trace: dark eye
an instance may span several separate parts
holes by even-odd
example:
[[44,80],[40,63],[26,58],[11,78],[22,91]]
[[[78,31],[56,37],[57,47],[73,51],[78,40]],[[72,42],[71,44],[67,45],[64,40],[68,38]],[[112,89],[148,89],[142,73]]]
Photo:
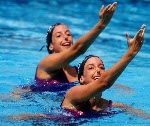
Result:
[[91,70],[95,68],[93,66],[89,66],[88,69]]
[[102,67],[100,68],[104,70],[105,68],[106,67]]
[[71,35],[69,32],[65,34],[68,36],[72,36]]
[[106,68],[102,65],[100,65],[99,68],[103,70]]
[[56,36],[57,38],[61,37],[61,34],[57,34]]

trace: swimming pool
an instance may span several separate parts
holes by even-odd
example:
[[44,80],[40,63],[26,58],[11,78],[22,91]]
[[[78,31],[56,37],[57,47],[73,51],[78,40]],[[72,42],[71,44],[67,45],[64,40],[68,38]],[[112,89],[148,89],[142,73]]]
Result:
[[[0,1],[0,37],[1,39],[0,54],[0,108],[1,112],[0,117],[0,124],[5,126],[8,125],[85,125],[92,125],[96,126],[103,125],[108,126],[112,125],[119,126],[128,126],[132,125],[141,126],[150,126],[150,121],[130,114],[118,114],[111,116],[87,118],[79,118],[63,119],[57,118],[52,120],[44,118],[33,118],[21,120],[13,120],[8,117],[12,116],[30,113],[34,114],[37,113],[42,113],[58,115],[62,112],[59,106],[65,92],[64,90],[57,92],[58,91],[51,92],[29,93],[22,95],[19,99],[15,99],[9,96],[10,92],[14,91],[14,87],[21,85],[32,85],[36,67],[40,59],[47,55],[46,49],[43,49],[40,53],[39,50],[45,43],[46,32],[49,25],[59,22],[67,24],[70,29],[74,37],[74,41],[89,30],[97,22],[99,9],[102,4],[106,5],[115,1],[107,0],[103,1],[97,0],[90,1],[80,0],[76,1],[68,0],[63,1],[59,0],[48,1],[46,0],[24,0],[20,1],[14,0],[9,0],[5,1]],[[150,2],[147,0],[136,0],[133,4],[131,0],[125,1],[119,2],[118,3],[116,11],[110,23],[92,46],[88,50],[84,55],[79,57],[76,61],[72,62],[73,65],[77,65],[86,55],[95,53],[103,59],[106,69],[115,63],[125,52],[127,48],[126,40],[124,32],[128,32],[132,38],[136,31],[140,28],[143,23],[146,24],[145,42],[140,52],[123,73],[116,82],[116,83],[125,85],[131,88],[132,92],[127,91],[113,87],[104,93],[103,97],[109,99],[127,104],[135,108],[141,109],[150,114],[149,90],[150,74],[149,66],[150,68],[150,39],[149,35],[150,31],[149,23],[150,15],[148,11],[150,7]]]

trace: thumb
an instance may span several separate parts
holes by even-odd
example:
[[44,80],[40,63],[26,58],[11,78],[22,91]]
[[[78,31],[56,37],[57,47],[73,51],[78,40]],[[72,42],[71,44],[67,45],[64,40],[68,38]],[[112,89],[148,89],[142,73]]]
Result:
[[127,40],[128,43],[130,40],[129,34],[126,32],[125,33]]
[[102,7],[100,9],[99,14],[99,18],[101,18],[101,16],[104,10],[104,5],[102,5]]
[[104,9],[104,5],[102,5],[102,7],[100,9],[100,14]]

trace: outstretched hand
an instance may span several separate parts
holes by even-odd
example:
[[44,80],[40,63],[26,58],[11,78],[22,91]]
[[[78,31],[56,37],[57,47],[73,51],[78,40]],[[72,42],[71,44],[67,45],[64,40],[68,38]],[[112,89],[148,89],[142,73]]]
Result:
[[100,10],[99,13],[100,20],[104,26],[108,26],[107,25],[110,21],[113,15],[116,8],[116,6],[117,2],[112,3],[114,4],[109,4],[108,7],[107,5],[105,9],[103,4],[101,8]]
[[145,26],[147,26],[143,24],[139,31],[137,32],[133,39],[130,39],[129,34],[127,33],[125,33],[126,35],[128,46],[129,50],[134,54],[137,54],[141,48],[143,44],[144,38]]

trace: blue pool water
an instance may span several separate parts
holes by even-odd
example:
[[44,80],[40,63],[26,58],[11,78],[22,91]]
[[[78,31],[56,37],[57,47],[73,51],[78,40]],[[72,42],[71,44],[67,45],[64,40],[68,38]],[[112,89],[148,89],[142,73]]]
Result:
[[[112,0],[80,0],[76,1],[68,0],[23,0],[0,0],[0,38],[1,42],[0,49],[0,120],[0,126],[15,125],[73,125],[108,126],[112,125],[119,126],[150,126],[150,120],[145,119],[129,114],[124,114],[124,113],[111,116],[87,118],[81,118],[77,119],[73,118],[69,119],[57,119],[35,118],[20,120],[14,120],[8,117],[12,116],[16,116],[20,114],[24,114],[33,113],[31,114],[41,113],[59,115],[61,112],[59,106],[63,97],[65,90],[51,92],[31,93],[27,93],[22,95],[17,99],[10,97],[10,93],[14,91],[16,86],[23,85],[32,85],[36,67],[40,59],[47,55],[46,49],[43,49],[40,53],[39,50],[45,43],[46,32],[49,26],[57,22],[61,22],[67,25],[70,29],[75,41],[94,26],[98,19],[98,13],[102,4],[107,5],[113,2]],[[104,93],[103,98],[109,99],[127,104],[135,108],[140,109],[150,114],[149,88],[150,76],[150,20],[150,1],[148,0],[125,0],[121,1],[117,0],[118,3],[116,11],[110,23],[85,54],[81,56],[71,64],[76,66],[87,54],[95,54],[101,57],[105,63],[106,69],[113,65],[124,54],[127,49],[126,39],[124,33],[124,32],[128,32],[132,38],[142,24],[146,24],[145,40],[142,49],[126,69],[116,82],[118,84],[122,84],[131,88],[132,92],[127,91],[123,89],[116,89],[114,86]]]

